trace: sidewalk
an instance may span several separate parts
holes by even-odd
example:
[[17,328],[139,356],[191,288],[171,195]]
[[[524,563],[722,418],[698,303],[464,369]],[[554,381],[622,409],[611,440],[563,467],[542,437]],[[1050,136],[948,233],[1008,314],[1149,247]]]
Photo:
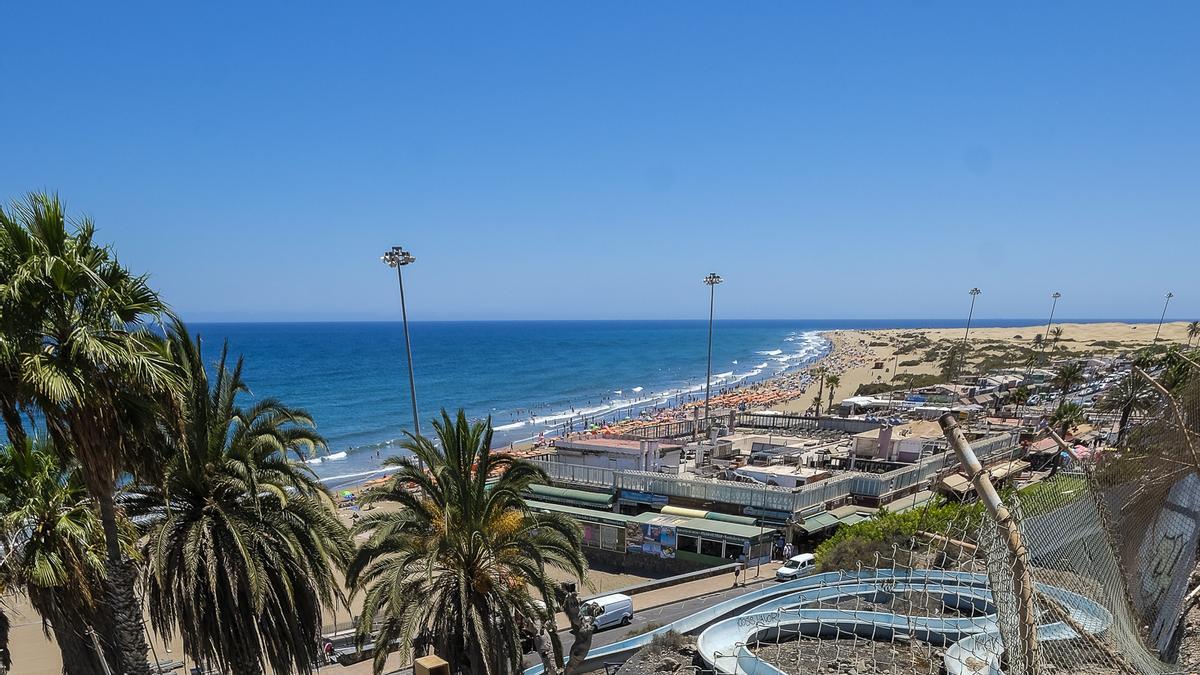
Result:
[[[730,573],[683,583],[667,587],[635,594],[631,596],[635,613],[678,602],[728,590],[733,587],[733,575]],[[775,570],[782,564],[782,560],[762,564],[760,577],[755,576],[757,568],[753,566],[742,572],[741,580],[744,584],[750,586],[767,581],[774,581]],[[570,623],[565,614],[560,612],[554,617],[559,630],[569,630]]]

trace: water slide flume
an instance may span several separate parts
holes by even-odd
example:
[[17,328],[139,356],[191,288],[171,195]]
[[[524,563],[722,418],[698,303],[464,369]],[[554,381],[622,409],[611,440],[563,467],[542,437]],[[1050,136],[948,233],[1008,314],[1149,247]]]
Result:
[[[699,632],[698,651],[708,665],[724,675],[779,675],[784,672],[754,655],[745,645],[759,639],[784,641],[802,635],[829,638],[853,634],[861,638],[886,641],[898,636],[948,647],[944,659],[949,675],[999,674],[1000,657],[1003,652],[986,574],[930,570],[870,570],[856,573],[825,573],[762,588],[717,604],[659,628],[594,650],[587,655],[588,666],[624,660],[649,643],[653,636],[670,631],[686,634]],[[855,597],[878,601],[903,592],[925,593],[940,598],[948,608],[968,613],[963,616],[913,616],[880,611],[855,611],[827,608],[828,604]],[[1095,635],[1108,629],[1113,620],[1109,611],[1081,595],[1040,583],[1037,590],[1061,604],[1077,624]],[[1039,641],[1070,640],[1080,637],[1063,622],[1040,624],[1036,630]],[[541,664],[526,670],[524,675],[541,675]]]

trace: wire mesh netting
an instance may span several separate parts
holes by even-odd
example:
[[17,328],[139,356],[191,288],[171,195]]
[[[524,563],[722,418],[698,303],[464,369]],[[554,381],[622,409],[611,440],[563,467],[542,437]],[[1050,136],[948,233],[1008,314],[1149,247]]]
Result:
[[697,644],[714,673],[978,673],[1018,675],[1092,673],[1145,674],[1190,672],[1179,652],[1189,626],[1180,619],[1190,605],[1200,537],[1200,487],[1197,433],[1200,380],[1162,396],[1154,413],[1133,425],[1119,448],[1068,456],[1062,469],[1056,466],[1035,483],[1000,491],[1008,514],[1002,520],[979,505],[935,502],[905,514],[881,514],[875,531],[863,528],[861,539],[840,541],[826,551],[817,575],[781,586],[780,591],[705,629]]

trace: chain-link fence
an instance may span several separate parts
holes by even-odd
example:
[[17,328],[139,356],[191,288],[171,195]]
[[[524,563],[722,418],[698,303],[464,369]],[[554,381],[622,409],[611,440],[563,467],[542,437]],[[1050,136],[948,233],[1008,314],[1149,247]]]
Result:
[[[903,514],[885,513],[821,548],[819,573],[780,585],[697,634],[695,670],[719,673],[848,673],[927,673],[1011,675],[1120,673],[1126,675],[1191,672],[1196,649],[1190,645],[1197,627],[1181,619],[1200,595],[1194,575],[1200,531],[1200,438],[1197,433],[1200,380],[1168,391],[1147,374],[1134,372],[1158,389],[1156,411],[1132,427],[1120,449],[1095,449],[1063,443],[1062,465],[998,492],[999,510],[979,504],[937,501]],[[987,470],[969,475],[979,495],[990,480]]]

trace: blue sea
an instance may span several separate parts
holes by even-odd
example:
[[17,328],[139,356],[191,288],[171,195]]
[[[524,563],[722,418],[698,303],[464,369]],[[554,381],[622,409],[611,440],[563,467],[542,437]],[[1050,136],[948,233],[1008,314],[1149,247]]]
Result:
[[[430,420],[444,408],[452,413],[462,407],[471,418],[492,417],[496,446],[596,420],[625,418],[644,408],[676,403],[702,394],[705,372],[707,321],[494,321],[490,322],[414,322],[410,326],[422,430],[431,436]],[[401,323],[366,322],[358,323],[193,323],[190,330],[204,339],[206,358],[217,359],[222,341],[228,339],[231,355],[245,355],[245,376],[254,396],[274,396],[311,413],[330,447],[312,466],[332,488],[363,481],[379,471],[381,458],[399,453],[398,440],[413,427]],[[835,329],[952,327],[964,325],[961,321],[888,321],[718,320],[713,337],[713,391],[766,378],[807,364],[827,352],[828,344],[817,333]],[[975,321],[977,327],[1037,326],[1039,320]]]

